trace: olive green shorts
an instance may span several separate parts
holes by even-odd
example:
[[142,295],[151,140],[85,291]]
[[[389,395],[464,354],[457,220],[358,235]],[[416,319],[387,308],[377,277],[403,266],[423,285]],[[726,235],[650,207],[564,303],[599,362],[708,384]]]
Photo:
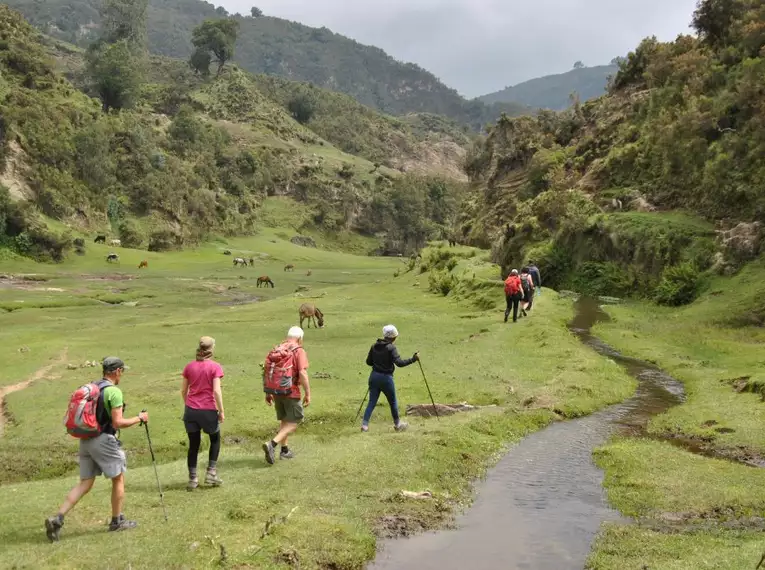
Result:
[[296,399],[280,396],[276,396],[274,399],[274,404],[278,420],[290,423],[300,423],[304,417],[303,405],[300,399]]

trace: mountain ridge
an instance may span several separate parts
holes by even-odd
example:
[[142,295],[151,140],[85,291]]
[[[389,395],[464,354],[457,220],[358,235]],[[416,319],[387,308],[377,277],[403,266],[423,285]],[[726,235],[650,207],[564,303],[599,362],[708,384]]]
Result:
[[[324,28],[315,28],[287,20],[266,16],[253,17],[234,14],[239,26],[235,61],[247,71],[285,77],[292,80],[305,81],[353,96],[359,102],[389,114],[404,115],[413,112],[425,112],[447,116],[478,130],[497,119],[502,113],[512,116],[528,113],[531,109],[515,103],[500,103],[488,105],[476,100],[465,99],[454,89],[447,86],[434,75],[416,64],[400,62],[378,47],[368,46]],[[191,53],[191,30],[205,19],[229,17],[227,10],[200,0],[150,0],[148,16],[148,40],[151,53],[186,59]],[[43,3],[26,0],[9,0],[8,5],[22,13],[32,24],[51,36],[81,46],[88,44],[97,32],[99,23],[98,0],[53,0]]]
[[500,103],[516,103],[533,107],[555,110],[563,110],[569,107],[571,103],[570,96],[576,94],[582,102],[605,95],[609,76],[615,75],[619,69],[616,64],[604,65],[574,69],[564,73],[552,74],[531,79],[489,94],[478,97],[477,100],[489,105]]

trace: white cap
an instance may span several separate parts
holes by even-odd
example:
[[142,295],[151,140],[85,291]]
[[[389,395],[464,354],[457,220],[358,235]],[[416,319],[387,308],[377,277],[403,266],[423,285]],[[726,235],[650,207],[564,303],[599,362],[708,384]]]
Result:
[[297,326],[294,326],[289,329],[287,336],[288,338],[297,339],[301,339],[304,337],[304,333],[303,329]]
[[517,269],[513,269],[511,272],[511,275],[518,275],[519,273]]
[[387,325],[383,327],[383,337],[387,339],[394,338],[398,337],[399,335],[398,331],[394,325]]

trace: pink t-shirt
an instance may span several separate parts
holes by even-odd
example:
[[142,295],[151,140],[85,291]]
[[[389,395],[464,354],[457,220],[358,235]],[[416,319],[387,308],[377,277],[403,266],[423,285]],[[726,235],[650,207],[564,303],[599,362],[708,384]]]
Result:
[[201,410],[217,410],[216,406],[213,389],[215,378],[223,378],[224,374],[222,367],[217,362],[210,360],[204,361],[192,361],[183,369],[183,377],[188,380],[189,388],[185,403],[188,407]]

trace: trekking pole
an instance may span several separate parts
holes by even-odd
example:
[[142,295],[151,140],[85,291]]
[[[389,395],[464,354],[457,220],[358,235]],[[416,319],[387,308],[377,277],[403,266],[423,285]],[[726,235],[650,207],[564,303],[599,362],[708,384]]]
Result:
[[418,363],[427,389],[431,400],[436,417],[440,420],[440,417],[430,389],[420,360],[418,357]]
[[[143,421],[140,422],[145,428],[148,444],[154,468],[160,500],[164,515],[164,518],[167,523],[168,519],[166,510],[163,499],[163,493],[159,477],[154,453],[149,432],[148,423]],[[147,410],[143,409],[141,413],[145,413]]]
[[356,423],[366,400],[368,395],[369,395],[369,390],[368,388],[358,410],[353,423]]

